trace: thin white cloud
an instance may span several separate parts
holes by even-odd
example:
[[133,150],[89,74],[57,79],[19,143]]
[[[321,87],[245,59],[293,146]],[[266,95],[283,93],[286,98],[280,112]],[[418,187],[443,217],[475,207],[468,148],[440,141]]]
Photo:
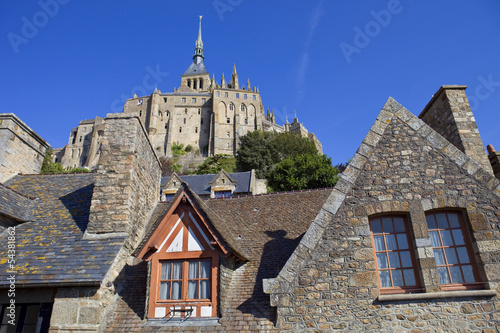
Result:
[[323,1],[319,1],[315,8],[311,11],[310,16],[308,36],[304,44],[302,55],[299,61],[296,78],[296,87],[297,91],[298,101],[302,101],[305,91],[304,87],[305,85],[305,77],[309,61],[309,46],[311,42],[314,35],[315,30],[318,25],[320,20],[324,13],[323,6]]

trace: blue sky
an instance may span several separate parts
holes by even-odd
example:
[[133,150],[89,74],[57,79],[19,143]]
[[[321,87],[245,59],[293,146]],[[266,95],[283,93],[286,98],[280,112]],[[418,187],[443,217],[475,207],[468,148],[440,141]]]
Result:
[[144,90],[149,95],[156,85],[164,92],[171,91],[180,84],[180,76],[191,63],[198,29],[198,15],[203,15],[203,39],[206,68],[219,82],[223,72],[227,79],[235,62],[241,82],[249,81],[259,87],[265,109],[274,109],[278,123],[293,119],[295,112],[302,123],[321,140],[326,154],[332,158],[334,164],[347,161],[353,155],[389,96],[394,98],[417,116],[440,86],[446,84],[468,85],[467,91],[484,144],[492,144],[500,151],[499,124],[500,94],[500,2],[451,0],[439,1],[394,0],[386,1],[263,1],[259,0],[145,1],[118,0],[110,1],[43,0],[38,1],[3,1],[0,5],[0,95],[3,101],[1,112],[15,113],[55,148],[66,145],[71,130],[79,121],[121,111],[124,100]]

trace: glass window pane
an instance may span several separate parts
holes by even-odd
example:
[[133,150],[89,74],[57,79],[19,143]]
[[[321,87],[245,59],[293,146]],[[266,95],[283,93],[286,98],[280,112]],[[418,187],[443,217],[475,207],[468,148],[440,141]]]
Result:
[[380,220],[378,219],[371,221],[371,225],[372,233],[377,234],[382,233],[382,229]]
[[448,264],[449,265],[453,265],[458,264],[458,259],[454,248],[446,248],[445,251],[446,257]]
[[414,273],[413,269],[404,269],[403,272],[406,286],[415,286],[416,284],[415,276]]
[[386,238],[387,249],[390,250],[397,250],[397,246],[395,236],[394,234],[390,234],[392,235],[387,235],[385,236]]
[[444,255],[442,249],[435,249],[433,250],[436,263],[436,265],[443,265],[447,264],[445,262]]
[[203,261],[201,262],[200,273],[200,277],[203,278],[210,278],[210,274],[211,266],[210,261]]
[[382,218],[383,231],[386,233],[393,233],[394,231],[393,227],[392,220],[391,218]]
[[437,268],[438,272],[439,280],[441,284],[450,284],[450,280],[448,274],[447,268],[445,267],[439,267]]
[[170,282],[161,282],[160,287],[160,299],[170,299]]
[[172,293],[171,291],[172,296],[171,299],[181,299],[182,282],[180,281],[174,281],[172,284]]
[[460,266],[449,266],[449,271],[450,269],[452,283],[463,283],[463,281],[461,273]]
[[432,231],[431,233],[430,231],[430,236],[433,248],[434,247],[439,247],[441,246],[441,242],[439,238],[438,232],[436,231]]
[[197,279],[198,277],[198,272],[199,262],[197,261],[192,261],[190,262],[189,263],[189,272],[188,277],[189,275],[189,279]]
[[189,281],[188,286],[188,298],[191,299],[198,299],[198,282],[197,280],[195,281]]
[[438,214],[435,214],[437,222],[438,227],[443,229],[447,229],[448,227],[448,223],[446,218],[446,214],[442,213]]
[[392,287],[389,273],[389,271],[385,270],[383,271],[379,271],[379,275],[380,279],[381,287]]
[[407,237],[406,233],[402,234],[397,234],[398,247],[400,250],[404,249],[408,249],[408,244]]
[[393,268],[399,268],[400,266],[399,257],[398,252],[389,252],[388,255],[389,255],[390,267]]
[[384,252],[382,253],[378,253],[376,254],[377,258],[377,262],[379,270],[380,269],[384,269],[388,268],[386,253]]
[[471,265],[464,265],[466,266],[462,266],[462,269],[464,277],[466,283],[475,282],[476,282],[476,280],[474,276],[473,269]]
[[394,287],[400,286],[404,286],[402,274],[402,271],[400,270],[392,270],[392,275]]
[[383,236],[374,236],[375,250],[377,251],[381,251],[385,250],[385,246]]
[[453,229],[452,232],[453,238],[455,242],[456,245],[463,245],[465,244],[463,234],[461,229]]
[[409,251],[402,251],[401,253],[400,251],[400,256],[402,267],[412,267],[412,261],[411,256]]
[[426,215],[427,226],[428,224],[428,229],[431,230],[436,229],[436,224],[435,220],[434,215],[428,215],[427,217]]
[[468,263],[470,263],[470,259],[466,247],[457,247],[458,257],[461,264]]
[[209,299],[210,297],[210,284],[208,280],[205,280],[200,282],[200,298],[203,299]]
[[25,320],[25,325],[28,324],[36,324],[38,319],[40,307],[39,303],[38,305],[32,305],[28,306],[26,315]]
[[400,217],[396,217],[392,220],[394,220],[395,231],[398,232],[405,232],[405,226],[404,219]]
[[182,262],[174,262],[173,265],[172,279],[182,279]]
[[165,262],[161,264],[161,280],[166,280],[171,278],[171,263],[169,262]]
[[458,214],[452,213],[448,213],[448,220],[451,228],[458,228],[460,227],[460,223],[458,218]]
[[440,230],[441,237],[443,244],[443,246],[453,246],[453,243],[450,231],[448,230],[442,230],[441,232]]

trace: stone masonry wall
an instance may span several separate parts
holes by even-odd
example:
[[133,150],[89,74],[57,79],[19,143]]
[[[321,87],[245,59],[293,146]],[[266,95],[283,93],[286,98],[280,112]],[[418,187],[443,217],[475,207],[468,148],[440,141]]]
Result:
[[127,262],[131,253],[144,236],[145,224],[159,199],[160,165],[141,122],[136,116],[124,114],[108,114],[105,123],[101,152],[90,210],[89,222],[84,238],[101,238],[105,244],[108,234],[125,233],[129,236],[100,286],[90,287],[60,288],[55,297],[50,332],[100,332],[104,330],[107,316],[112,312],[116,295],[114,283]]
[[[318,223],[325,218],[326,228],[317,243],[303,259],[304,264],[289,286],[284,282],[264,289],[289,290],[284,294],[271,295],[271,304],[278,307],[278,329],[291,332],[303,331],[320,332],[342,331],[347,332],[494,332],[500,329],[500,302],[497,297],[500,290],[500,199],[488,186],[499,186],[497,181],[481,183],[476,179],[491,179],[473,163],[457,155],[463,168],[452,161],[444,152],[452,154],[451,148],[428,127],[409,117],[412,128],[399,119],[387,117],[374,125],[351,164],[362,169],[335,215],[324,212]],[[473,248],[482,280],[486,282],[485,291],[442,292],[438,277],[424,212],[436,209],[451,209],[464,212],[471,235]],[[411,226],[411,236],[416,252],[417,267],[424,290],[420,293],[395,297],[380,296],[368,218],[378,214],[405,214]],[[284,270],[297,266],[299,257],[308,251],[305,247],[321,228],[316,224],[308,231]],[[350,177],[348,173],[334,191],[341,191]],[[426,140],[426,136],[442,148],[437,149]],[[324,205],[337,205],[336,200]]]
[[148,139],[147,134],[139,119],[132,115],[122,114],[108,114],[105,123],[101,152],[92,202],[87,233],[92,234],[97,234],[123,232],[129,234],[129,244],[133,247],[139,242],[142,237],[149,212],[157,201],[159,197],[159,190],[161,169],[156,155]]
[[0,114],[0,182],[4,182],[16,174],[20,173],[33,174],[39,173],[45,154],[46,149],[49,147],[48,143],[44,140],[16,116],[13,114]]
[[477,161],[482,167],[491,172],[491,166],[488,160],[483,143],[481,138],[465,92],[466,86],[442,86],[425,108],[419,117],[430,126],[468,156]]

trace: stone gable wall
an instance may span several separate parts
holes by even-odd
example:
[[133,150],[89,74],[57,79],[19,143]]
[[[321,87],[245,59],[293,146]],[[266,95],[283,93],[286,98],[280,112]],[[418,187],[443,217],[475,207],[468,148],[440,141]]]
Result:
[[[325,231],[289,288],[289,293],[278,296],[278,327],[283,331],[345,331],[349,332],[382,331],[389,332],[414,330],[427,332],[444,331],[493,332],[500,329],[500,303],[495,295],[500,283],[500,200],[495,194],[446,157],[442,152],[430,146],[422,136],[398,119],[393,119],[364,165],[361,172],[335,216],[331,216]],[[473,247],[483,281],[487,282],[486,289],[493,289],[476,294],[469,292],[459,293],[441,292],[425,217],[425,211],[447,208],[464,211],[471,232]],[[369,225],[369,216],[384,213],[406,214],[412,229],[411,235],[416,252],[417,268],[425,292],[413,295],[409,299],[379,298],[379,289]]]

